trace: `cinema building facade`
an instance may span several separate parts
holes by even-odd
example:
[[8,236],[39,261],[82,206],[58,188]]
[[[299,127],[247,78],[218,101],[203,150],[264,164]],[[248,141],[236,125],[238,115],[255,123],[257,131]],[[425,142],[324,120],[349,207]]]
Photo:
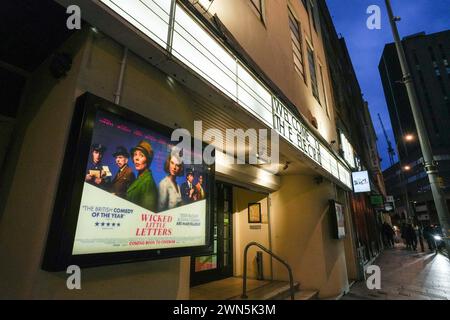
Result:
[[[2,298],[70,299],[83,298],[190,299],[193,287],[222,279],[243,277],[244,246],[255,241],[287,262],[300,289],[317,291],[319,298],[337,297],[348,290],[350,281],[361,277],[351,203],[353,167],[339,154],[342,144],[336,129],[334,101],[316,1],[284,1],[218,0],[213,1],[131,0],[57,0],[61,6],[78,5],[81,9],[82,27],[61,43],[58,49],[31,73],[25,86],[8,153],[2,166],[7,173],[2,178],[0,243]],[[71,167],[66,165],[69,144],[79,142],[73,132],[78,106],[90,104],[95,107],[102,105],[103,118],[94,118],[106,126],[115,127],[114,115],[107,119],[106,114],[120,105],[120,116],[132,115],[131,119],[147,119],[166,128],[183,128],[194,134],[201,120],[200,138],[209,129],[219,130],[225,138],[227,129],[275,130],[279,135],[279,160],[270,166],[259,152],[256,163],[239,164],[225,159],[222,143],[215,141],[216,153],[213,180],[208,180],[211,192],[209,221],[211,228],[209,251],[190,252],[188,256],[181,250],[163,259],[143,259],[138,253],[126,261],[98,260],[82,270],[82,290],[67,290],[66,271],[52,267],[52,247],[65,241],[64,235],[54,235],[59,205],[66,195],[62,176],[70,176]],[[266,252],[257,256],[258,247],[249,248],[247,275],[251,279],[288,281],[286,268]],[[154,161],[158,160],[155,146],[163,140],[155,133],[152,150],[144,143],[129,146],[130,152],[155,153]],[[54,72],[55,56],[63,67],[62,57],[71,57],[65,76],[57,77]],[[100,132],[91,120],[83,122],[83,129]],[[91,203],[101,206],[101,192],[96,190]],[[242,146],[246,155],[255,152],[248,141]],[[171,223],[171,218],[165,217],[151,223]],[[102,150],[99,141],[92,141],[91,148]],[[131,120],[119,129],[125,132],[130,129]],[[81,240],[79,250],[83,253],[100,253],[83,249]],[[113,154],[116,145],[109,147],[105,154]],[[340,210],[336,226],[336,210]],[[143,135],[137,128],[134,135]],[[115,173],[112,161],[109,169]]]

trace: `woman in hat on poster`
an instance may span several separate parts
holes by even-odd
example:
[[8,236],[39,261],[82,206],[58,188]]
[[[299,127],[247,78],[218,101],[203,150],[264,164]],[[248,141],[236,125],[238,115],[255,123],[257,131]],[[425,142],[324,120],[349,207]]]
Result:
[[158,212],[164,211],[170,209],[177,207],[183,204],[183,202],[179,185],[177,183],[176,178],[183,175],[183,164],[182,160],[179,155],[175,152],[171,152],[168,156],[165,163],[164,167],[164,171],[169,174],[159,183],[159,191]]
[[138,177],[130,186],[127,191],[126,199],[132,202],[153,212],[157,212],[158,196],[156,185],[151,171],[149,168],[153,158],[153,149],[148,141],[142,140],[135,148],[131,149],[132,160],[138,173]]

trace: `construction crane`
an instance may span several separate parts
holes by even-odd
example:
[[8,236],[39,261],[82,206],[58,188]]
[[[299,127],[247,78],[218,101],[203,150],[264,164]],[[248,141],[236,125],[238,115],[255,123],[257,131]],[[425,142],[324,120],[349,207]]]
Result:
[[381,118],[379,113],[378,112],[378,117],[382,127],[385,138],[387,142],[388,148],[387,148],[389,156],[390,161],[390,165],[393,166],[395,162],[394,161],[395,152],[392,146],[392,144],[388,136]]

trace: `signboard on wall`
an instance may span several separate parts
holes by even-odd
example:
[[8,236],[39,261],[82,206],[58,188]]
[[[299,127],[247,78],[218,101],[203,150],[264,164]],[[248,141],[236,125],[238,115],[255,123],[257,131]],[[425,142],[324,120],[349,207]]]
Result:
[[383,200],[383,196],[381,195],[371,195],[370,197],[370,201],[371,205],[376,206],[383,206],[384,202]]
[[385,210],[389,212],[394,210],[395,208],[395,201],[394,196],[387,195],[389,196],[386,196]]
[[394,207],[392,203],[388,202],[386,202],[385,205],[385,211],[390,212],[394,210]]
[[333,200],[329,200],[329,208],[330,216],[332,223],[331,222],[332,228],[332,232],[333,238],[337,239],[341,239],[345,237],[346,233],[345,232],[344,208],[342,204]]
[[371,191],[370,182],[368,174],[368,171],[361,171],[359,172],[352,172],[352,174],[353,188],[355,193],[360,193],[369,192]]
[[43,266],[45,270],[53,271],[62,270],[69,264],[87,266],[190,255],[194,253],[208,252],[212,249],[210,207],[214,168],[204,163],[196,164],[185,160],[200,156],[194,148],[179,150],[174,146],[179,142],[170,141],[172,130],[88,93],[78,99],[65,158]]

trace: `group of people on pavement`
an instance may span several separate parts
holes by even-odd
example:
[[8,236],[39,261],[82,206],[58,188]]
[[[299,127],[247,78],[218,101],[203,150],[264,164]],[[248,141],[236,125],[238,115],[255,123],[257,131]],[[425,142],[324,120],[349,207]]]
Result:
[[412,224],[408,223],[403,223],[400,230],[402,239],[404,239],[406,246],[407,249],[417,251],[418,236],[421,236],[419,235],[418,234],[419,230],[417,226],[413,226]]
[[[422,236],[426,241],[429,250],[433,252],[436,248],[434,237],[436,232],[435,227],[428,224],[421,228],[410,223],[403,223],[400,229],[400,235],[406,245],[406,248],[410,250],[416,251],[418,242]],[[384,222],[382,226],[382,231],[385,247],[389,248],[393,248],[396,242],[396,233],[393,227],[388,223]]]

